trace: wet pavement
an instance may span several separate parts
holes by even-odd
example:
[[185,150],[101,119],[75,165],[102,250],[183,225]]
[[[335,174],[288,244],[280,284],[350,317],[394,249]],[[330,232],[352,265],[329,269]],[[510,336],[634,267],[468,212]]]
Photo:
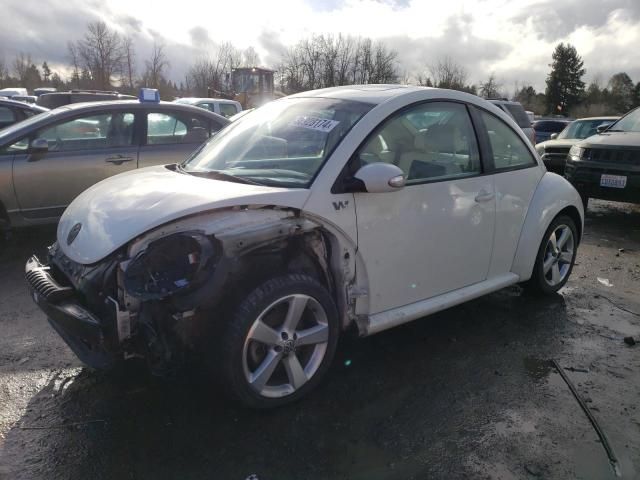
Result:
[[[320,387],[308,399],[276,411],[262,412],[242,409],[226,401],[204,371],[183,372],[171,381],[152,378],[134,363],[126,374],[110,376],[84,369],[53,331],[28,296],[23,279],[23,266],[27,256],[53,239],[53,229],[26,230],[15,235],[0,255],[0,479],[244,479],[254,473],[262,480],[289,479],[560,478],[640,478],[640,345],[626,346],[624,336],[640,337],[640,208],[624,204],[592,201],[587,217],[586,233],[571,280],[558,296],[534,298],[515,287],[366,339],[342,338],[334,365]],[[564,370],[612,446],[621,477],[617,477],[597,433],[551,360],[555,360]]]

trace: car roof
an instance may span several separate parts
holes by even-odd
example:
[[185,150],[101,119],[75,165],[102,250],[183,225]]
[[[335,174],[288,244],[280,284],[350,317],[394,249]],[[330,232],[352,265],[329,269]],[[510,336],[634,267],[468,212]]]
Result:
[[81,112],[85,110],[100,109],[115,109],[119,107],[126,106],[133,109],[149,109],[172,110],[178,110],[192,112],[218,119],[226,119],[218,114],[196,107],[190,104],[177,103],[164,101],[156,102],[142,102],[138,100],[105,100],[93,102],[81,102],[64,105],[52,110],[55,113],[66,111],[77,112]]
[[332,98],[357,101],[374,104],[379,104],[396,97],[418,91],[429,90],[429,87],[421,87],[405,85],[389,84],[369,84],[367,85],[356,85],[333,87],[303,92],[289,96],[288,98]]
[[32,104],[29,104],[25,102],[21,101],[2,98],[0,97],[0,105],[13,106],[30,110],[43,112],[48,110],[47,108]]
[[175,103],[180,103],[184,102],[185,103],[190,102],[188,103],[205,102],[211,102],[228,103],[235,104],[240,102],[229,99],[214,98],[200,97],[183,97],[176,100]]
[[586,120],[584,121],[604,120],[616,120],[620,118],[619,116],[596,116],[594,117],[586,117],[577,119],[574,121],[581,121]]

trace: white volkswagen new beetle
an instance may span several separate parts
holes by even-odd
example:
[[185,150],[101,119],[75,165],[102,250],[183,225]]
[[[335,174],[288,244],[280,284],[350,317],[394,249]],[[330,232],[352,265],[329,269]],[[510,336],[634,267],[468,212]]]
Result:
[[361,335],[370,335],[519,282],[543,292],[553,293],[567,283],[583,230],[583,206],[577,191],[561,177],[547,172],[528,141],[510,117],[486,101],[461,92],[394,85],[371,85],[333,88],[302,93],[266,105],[225,128],[183,164],[148,168],[112,177],[88,189],[69,206],[58,225],[57,242],[50,248],[46,267],[34,256],[26,264],[26,275],[34,297],[60,335],[87,365],[105,369],[130,356],[144,357],[155,374],[175,369],[190,351],[202,353],[232,395],[251,407],[274,407],[306,395],[319,381],[333,358],[339,334],[353,325]]

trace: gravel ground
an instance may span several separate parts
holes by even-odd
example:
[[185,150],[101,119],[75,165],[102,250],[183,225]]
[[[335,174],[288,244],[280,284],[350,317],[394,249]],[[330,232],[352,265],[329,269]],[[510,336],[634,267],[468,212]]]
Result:
[[627,346],[622,338],[640,333],[640,207],[592,200],[587,216],[586,233],[571,280],[558,296],[534,298],[514,287],[422,320],[365,339],[343,338],[334,365],[322,385],[311,397],[287,408],[266,412],[247,411],[229,403],[208,382],[204,371],[183,372],[175,380],[154,379],[134,364],[127,373],[114,378],[83,368],[47,323],[26,292],[22,270],[27,257],[53,240],[54,229],[23,230],[1,247],[0,258],[0,479],[243,479],[254,473],[261,480],[289,479],[560,478],[606,479],[617,478],[598,435],[569,389],[550,361],[555,360],[568,376],[611,444],[621,478],[640,478],[640,345]]

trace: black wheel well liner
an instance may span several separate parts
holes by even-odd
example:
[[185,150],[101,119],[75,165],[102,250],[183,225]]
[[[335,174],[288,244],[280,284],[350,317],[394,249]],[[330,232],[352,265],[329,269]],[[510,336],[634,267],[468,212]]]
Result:
[[[302,273],[312,277],[325,286],[331,295],[335,298],[335,283],[330,267],[328,267],[330,255],[330,242],[326,235],[318,229],[281,240],[246,253],[238,259],[232,277],[224,288],[232,288],[234,293],[233,299],[244,296],[269,278],[290,273]],[[313,239],[321,240],[326,255],[324,259],[319,258],[319,254],[310,247],[310,243]]]

